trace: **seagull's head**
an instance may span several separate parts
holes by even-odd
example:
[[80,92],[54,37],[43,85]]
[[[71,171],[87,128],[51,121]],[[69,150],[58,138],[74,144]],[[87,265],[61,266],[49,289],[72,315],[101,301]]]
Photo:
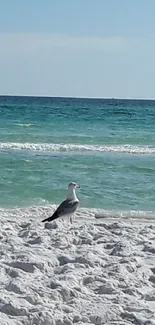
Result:
[[77,189],[75,188],[80,188],[80,185],[76,184],[78,183],[73,182],[69,183],[68,188],[68,189],[73,190]]

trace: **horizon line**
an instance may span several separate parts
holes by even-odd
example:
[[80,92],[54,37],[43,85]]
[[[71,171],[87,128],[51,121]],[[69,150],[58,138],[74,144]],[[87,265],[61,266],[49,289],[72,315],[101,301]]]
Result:
[[97,97],[77,96],[57,96],[35,95],[17,95],[5,94],[0,94],[0,97],[20,97],[37,98],[56,98],[77,99],[91,99],[108,100],[141,100],[154,101],[155,99],[155,98],[148,98],[132,97],[101,97]]

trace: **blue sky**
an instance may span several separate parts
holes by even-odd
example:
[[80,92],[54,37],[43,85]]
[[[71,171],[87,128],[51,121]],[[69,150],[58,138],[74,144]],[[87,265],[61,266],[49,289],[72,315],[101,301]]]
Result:
[[0,94],[21,95],[58,96],[91,97],[147,98],[155,98],[155,0],[49,0],[0,0]]

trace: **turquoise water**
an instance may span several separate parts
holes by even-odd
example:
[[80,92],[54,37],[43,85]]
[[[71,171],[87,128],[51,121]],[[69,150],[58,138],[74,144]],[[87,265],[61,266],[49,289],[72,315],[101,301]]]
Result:
[[148,210],[155,211],[155,101],[87,99],[8,97],[0,96],[0,207],[28,207],[34,205],[40,205],[57,204],[64,199],[68,182],[75,181],[82,185],[78,193],[82,207],[100,208],[110,210]]

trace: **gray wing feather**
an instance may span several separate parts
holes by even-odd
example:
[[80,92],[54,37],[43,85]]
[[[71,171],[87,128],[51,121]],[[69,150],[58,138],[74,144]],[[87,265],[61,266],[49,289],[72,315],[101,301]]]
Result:
[[66,214],[71,214],[75,212],[79,204],[79,201],[71,200],[67,199],[61,203],[57,209],[56,213],[57,211],[57,213],[60,217]]

